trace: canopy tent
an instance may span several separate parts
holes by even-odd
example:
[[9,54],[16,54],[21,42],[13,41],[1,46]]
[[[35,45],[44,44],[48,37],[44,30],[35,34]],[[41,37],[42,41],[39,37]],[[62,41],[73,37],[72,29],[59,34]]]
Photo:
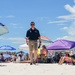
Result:
[[2,45],[4,46],[0,46],[0,50],[17,50],[15,48],[8,45]]
[[9,32],[6,26],[1,23],[0,24],[0,36]]
[[64,40],[58,40],[56,41],[52,44],[48,46],[47,47],[48,50],[69,50],[75,47],[75,42],[74,41]]
[[27,44],[22,44],[24,45],[20,45],[18,49],[21,50],[29,50],[29,48]]

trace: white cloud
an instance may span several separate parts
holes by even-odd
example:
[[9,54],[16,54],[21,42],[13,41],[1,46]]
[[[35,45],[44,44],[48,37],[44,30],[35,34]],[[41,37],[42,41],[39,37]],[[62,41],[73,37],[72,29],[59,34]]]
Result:
[[68,4],[64,6],[66,10],[68,10],[70,13],[75,14],[75,4],[73,7]]
[[8,15],[8,16],[5,17],[7,18],[12,18],[16,17],[12,15]]
[[59,39],[63,39],[75,41],[75,22],[74,22],[68,27],[66,26],[62,28],[65,32],[66,34],[67,32],[67,35],[62,37],[59,37],[55,40]]
[[[54,23],[58,24],[57,23],[59,24],[62,23],[60,24],[67,23],[70,24],[71,23],[71,25],[64,26],[62,29],[64,30],[67,35],[66,35],[62,37],[59,37],[55,40],[59,39],[63,39],[75,41],[75,5],[73,6],[69,6],[71,5],[67,4],[63,7],[66,7],[64,8],[72,14],[68,15],[65,15],[56,17],[60,20],[52,22],[49,23]],[[74,1],[75,3],[75,0]],[[69,23],[69,22],[70,22],[70,23]]]
[[24,41],[26,39],[22,38],[8,38],[8,40],[19,41]]
[[56,18],[62,19],[68,22],[69,21],[75,20],[75,14],[71,14],[69,15],[59,16]]
[[73,36],[71,35],[75,35],[75,22],[73,22],[72,25],[68,26],[70,27],[66,27],[62,28],[66,31],[67,34]]
[[67,22],[66,20],[59,20],[57,21],[49,21],[48,24],[54,24],[59,23],[57,24]]
[[65,15],[56,17],[58,20],[53,21],[49,21],[48,24],[57,24],[58,25],[59,24],[60,26],[60,22],[62,24],[63,23],[70,22],[71,20],[71,22],[75,20],[75,4],[73,7],[68,4],[67,4],[64,6],[66,10],[67,10],[72,14],[68,15]]
[[13,38],[9,37],[11,38],[0,37],[0,39],[13,41],[25,41],[25,38],[15,37],[17,38]]
[[24,38],[19,37],[17,38],[18,37],[14,38],[10,38],[0,37],[0,40],[6,40],[4,41],[8,40],[7,41],[9,40],[11,43],[16,44],[24,44],[26,42]]
[[9,16],[0,16],[0,18],[14,18],[16,16],[12,15],[7,15]]
[[10,38],[0,37],[0,40],[8,40],[12,42],[10,43],[17,44],[24,44],[25,43],[25,39],[23,38]]
[[53,21],[49,21],[48,24],[54,24],[63,25],[67,25],[63,23],[72,22],[75,20],[75,14],[71,14],[69,15],[59,16],[56,18],[61,20]]
[[66,26],[68,24],[60,23],[55,25],[63,26]]
[[24,44],[25,42],[24,41],[20,42],[22,41],[19,41],[15,42],[11,42],[14,44]]
[[13,42],[11,43],[17,44],[21,44],[25,43],[25,39],[23,38],[9,38],[6,40],[9,40]]
[[67,40],[75,41],[75,36],[64,36],[62,37],[58,37],[56,40],[64,39]]
[[[67,4],[63,7],[69,12],[71,13],[68,15],[64,15],[56,17],[57,20],[51,21],[48,22],[48,24],[61,25],[65,26],[62,28],[60,28],[64,30],[64,32],[68,35],[66,35],[62,37],[59,37],[55,40],[60,39],[65,39],[75,41],[75,5],[71,6],[68,4]],[[75,0],[74,1],[75,3]]]

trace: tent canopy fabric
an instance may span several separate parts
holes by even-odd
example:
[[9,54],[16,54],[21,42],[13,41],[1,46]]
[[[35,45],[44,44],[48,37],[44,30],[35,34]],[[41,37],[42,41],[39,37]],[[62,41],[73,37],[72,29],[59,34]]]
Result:
[[8,45],[2,45],[4,46],[0,46],[0,50],[17,50],[15,48]]
[[55,42],[48,46],[47,47],[48,50],[69,50],[75,47],[75,42],[74,41],[64,40],[59,40],[55,41]]
[[21,45],[19,46],[19,50],[29,50],[29,46],[26,44]]
[[9,32],[6,26],[1,23],[0,24],[0,36]]

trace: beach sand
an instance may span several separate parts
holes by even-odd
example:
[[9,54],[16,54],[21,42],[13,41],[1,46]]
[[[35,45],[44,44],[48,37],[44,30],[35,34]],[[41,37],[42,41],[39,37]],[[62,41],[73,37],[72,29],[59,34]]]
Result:
[[42,64],[32,65],[25,63],[0,63],[0,75],[75,75],[75,66],[73,65],[68,65],[62,64],[64,65],[52,64]]

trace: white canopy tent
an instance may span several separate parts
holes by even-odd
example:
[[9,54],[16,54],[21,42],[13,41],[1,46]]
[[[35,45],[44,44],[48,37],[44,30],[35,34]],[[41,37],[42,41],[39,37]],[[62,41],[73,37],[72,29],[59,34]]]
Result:
[[27,44],[24,44],[19,46],[19,50],[29,50],[29,48]]

